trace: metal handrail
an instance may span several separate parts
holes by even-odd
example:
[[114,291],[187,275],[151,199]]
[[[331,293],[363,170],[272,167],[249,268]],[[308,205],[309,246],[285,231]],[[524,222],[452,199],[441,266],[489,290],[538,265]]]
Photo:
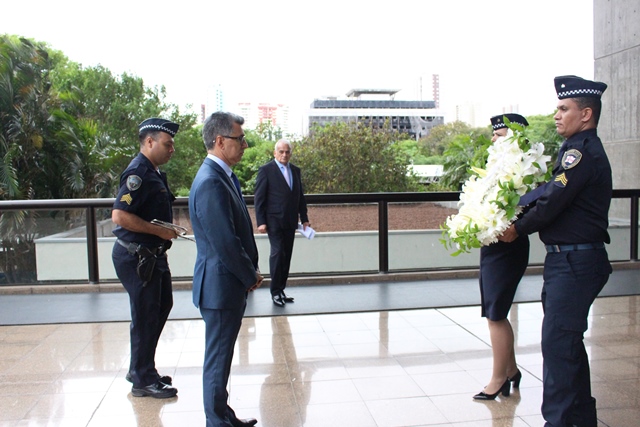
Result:
[[[305,196],[307,203],[318,205],[345,204],[378,204],[379,273],[389,273],[389,246],[388,203],[438,202],[458,202],[460,192],[422,192],[420,193],[351,193],[329,194],[311,194]],[[48,210],[71,209],[86,209],[86,226],[89,284],[99,284],[99,273],[97,243],[97,229],[95,209],[104,208],[113,208],[114,198],[102,199],[61,199],[39,200],[20,200],[0,201],[0,212],[7,210]],[[640,189],[613,190],[613,199],[626,198],[630,199],[630,224],[638,224]],[[638,227],[630,227],[630,261],[638,261]],[[174,203],[174,207],[188,207],[188,197],[180,197]],[[248,206],[254,205],[254,196],[243,196]]]

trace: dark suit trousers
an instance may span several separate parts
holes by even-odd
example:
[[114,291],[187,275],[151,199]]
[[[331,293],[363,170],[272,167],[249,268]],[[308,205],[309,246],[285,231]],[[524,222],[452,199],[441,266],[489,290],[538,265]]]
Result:
[[268,227],[268,235],[270,243],[270,256],[269,260],[270,270],[270,290],[272,295],[277,295],[284,292],[289,274],[290,265],[291,261],[295,235],[295,230],[278,228],[274,229]]
[[141,279],[137,276],[136,269],[139,258],[128,253],[126,249],[116,243],[113,249],[112,257],[117,275],[128,293],[130,301],[131,318],[130,333],[131,357],[129,369],[134,387],[140,388],[156,383],[160,377],[155,366],[155,353],[159,338],[173,305],[171,277],[166,256],[158,259],[151,281],[144,287]]
[[199,308],[206,325],[205,338],[206,345],[203,372],[203,396],[206,419],[206,427],[232,426],[230,420],[235,418],[235,414],[228,404],[228,395],[227,388],[234,351],[234,346],[241,326],[246,304],[239,309],[228,310]]

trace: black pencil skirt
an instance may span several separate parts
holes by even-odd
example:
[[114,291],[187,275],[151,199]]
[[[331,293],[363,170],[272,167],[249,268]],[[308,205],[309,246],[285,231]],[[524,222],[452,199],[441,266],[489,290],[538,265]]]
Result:
[[480,277],[479,281],[481,294],[482,316],[494,321],[502,320],[506,318],[510,309],[519,283],[525,271],[528,264],[530,245],[528,235],[519,237],[511,243],[500,242],[480,248]]

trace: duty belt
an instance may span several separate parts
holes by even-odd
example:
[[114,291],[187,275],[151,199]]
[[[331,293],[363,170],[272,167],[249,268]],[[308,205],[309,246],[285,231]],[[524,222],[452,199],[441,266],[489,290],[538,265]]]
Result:
[[602,249],[605,247],[603,242],[596,243],[573,244],[561,245],[545,245],[547,253],[554,253],[570,251],[588,250],[597,249]]
[[157,257],[161,256],[171,247],[172,243],[170,240],[165,242],[165,243],[155,247],[149,247],[133,242],[128,242],[117,238],[116,242],[120,245],[127,249],[128,252],[133,255],[136,254],[140,254],[140,248],[144,248],[144,250],[148,251],[151,255],[155,255]]

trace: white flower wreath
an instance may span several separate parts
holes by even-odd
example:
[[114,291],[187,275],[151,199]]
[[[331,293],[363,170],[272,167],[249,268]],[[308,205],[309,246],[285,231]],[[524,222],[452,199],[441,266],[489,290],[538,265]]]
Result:
[[443,234],[441,241],[447,249],[458,249],[451,255],[456,256],[463,252],[468,253],[473,248],[477,248],[495,243],[500,235],[511,225],[522,211],[523,207],[518,205],[521,196],[534,189],[538,183],[544,181],[550,156],[544,155],[544,145],[540,143],[530,144],[523,134],[523,128],[516,124],[510,124],[507,135],[500,138],[488,148],[488,157],[485,169],[471,167],[473,174],[463,185],[458,206],[460,212],[449,217],[441,227]]

